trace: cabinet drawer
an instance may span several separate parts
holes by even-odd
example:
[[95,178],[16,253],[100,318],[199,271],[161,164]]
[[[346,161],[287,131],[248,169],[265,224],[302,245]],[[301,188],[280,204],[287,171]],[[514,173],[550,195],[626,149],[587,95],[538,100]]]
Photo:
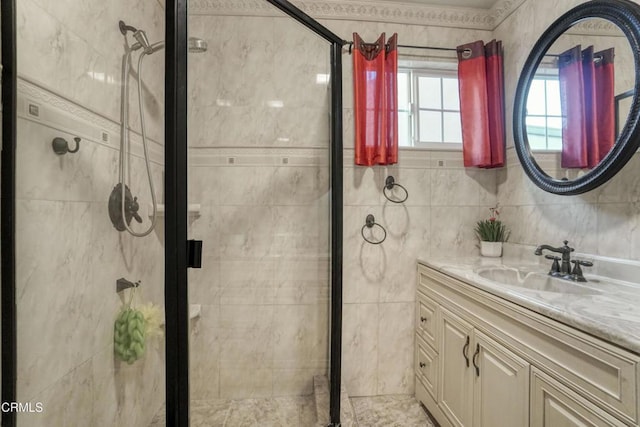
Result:
[[416,312],[416,330],[428,344],[435,348],[436,348],[437,338],[437,303],[430,298],[418,292]]
[[438,355],[422,338],[419,334],[416,334],[415,357],[415,372],[418,378],[423,384],[425,388],[435,401],[437,397],[437,379]]

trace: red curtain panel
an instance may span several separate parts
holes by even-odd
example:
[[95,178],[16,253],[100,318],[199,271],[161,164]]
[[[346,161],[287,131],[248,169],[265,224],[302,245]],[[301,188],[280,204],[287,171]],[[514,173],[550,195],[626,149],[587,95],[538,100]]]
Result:
[[614,100],[615,96],[614,65],[614,47],[594,53],[595,83],[595,102],[597,114],[597,139],[599,160],[602,160],[609,152],[615,142],[615,107]]
[[595,102],[596,92],[594,57],[594,49],[592,45],[582,51],[582,66],[583,74],[584,96],[585,136],[585,140],[587,156],[587,167],[591,168],[598,164],[600,160],[598,149],[598,134],[597,130],[598,124],[598,115]]
[[581,56],[581,49],[579,45],[560,54],[558,59],[561,106],[563,115],[562,126],[562,136],[563,142],[561,158],[561,168],[585,168],[588,163],[586,143],[586,134],[584,100],[584,91],[583,70]]
[[505,148],[505,144],[504,95],[503,51],[501,41],[493,40],[485,45],[485,51],[487,71],[487,85],[489,120],[489,129],[491,152],[491,163],[490,167],[502,167],[504,164]]
[[353,37],[354,112],[355,128],[355,164],[366,166],[392,164],[397,162],[398,151],[397,122],[397,33],[391,37],[388,44],[385,43],[385,33],[382,33],[375,43],[365,43],[358,34],[354,32]]
[[457,47],[458,55],[458,75],[463,145],[463,157],[465,167],[477,167],[488,168],[504,166],[504,101],[502,44],[494,40],[485,47],[483,41],[478,41]]

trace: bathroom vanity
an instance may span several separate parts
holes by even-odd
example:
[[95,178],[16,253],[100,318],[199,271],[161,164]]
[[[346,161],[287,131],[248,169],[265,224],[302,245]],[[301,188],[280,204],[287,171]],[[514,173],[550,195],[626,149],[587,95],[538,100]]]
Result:
[[415,351],[416,395],[441,426],[505,427],[610,426],[635,426],[639,424],[640,344],[640,288],[624,281],[602,280],[595,276],[584,285],[545,276],[545,265],[508,265],[504,260],[492,261],[476,258],[457,261],[420,260],[418,264]]

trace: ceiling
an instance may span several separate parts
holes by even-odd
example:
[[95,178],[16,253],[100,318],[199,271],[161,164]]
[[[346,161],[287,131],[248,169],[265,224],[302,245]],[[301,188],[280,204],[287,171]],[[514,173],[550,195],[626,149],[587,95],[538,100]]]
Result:
[[[483,9],[490,9],[498,0],[376,0],[380,3],[397,3],[412,4],[429,5],[448,6],[472,8]],[[342,0],[348,3],[350,0]]]

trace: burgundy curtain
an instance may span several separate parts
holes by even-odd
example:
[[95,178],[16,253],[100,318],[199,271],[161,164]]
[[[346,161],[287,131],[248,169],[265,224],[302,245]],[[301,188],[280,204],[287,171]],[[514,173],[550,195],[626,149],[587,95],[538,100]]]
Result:
[[355,150],[355,164],[367,166],[378,164],[382,165],[397,163],[398,153],[397,90],[397,34],[394,34],[386,44],[384,32],[375,43],[365,43],[358,34],[354,32],[353,37],[354,46],[353,57],[354,91]]
[[505,143],[503,58],[501,41],[493,40],[485,45],[482,41],[478,41],[457,47],[459,64],[458,71],[463,147],[464,167],[476,167],[489,168],[504,166]]
[[560,54],[558,59],[560,92],[562,115],[562,137],[563,143],[562,147],[561,164],[562,168],[581,168],[586,167],[587,161],[585,113],[583,69],[581,55],[581,46],[578,45]]
[[563,114],[563,141],[561,163],[562,168],[593,168],[605,157],[613,144],[615,137],[613,59],[613,48],[594,54],[592,45],[581,51],[580,44],[560,54],[558,59],[561,106]]
[[594,51],[593,46],[589,46],[581,52],[582,58],[583,81],[584,87],[584,100],[585,138],[587,161],[587,167],[591,168],[598,164],[599,160],[597,137],[597,115],[595,99],[596,93],[595,68],[594,63]]
[[608,153],[615,142],[615,120],[614,55],[614,48],[610,48],[594,54],[595,60],[595,100],[597,115],[597,139],[599,158],[601,161]]

